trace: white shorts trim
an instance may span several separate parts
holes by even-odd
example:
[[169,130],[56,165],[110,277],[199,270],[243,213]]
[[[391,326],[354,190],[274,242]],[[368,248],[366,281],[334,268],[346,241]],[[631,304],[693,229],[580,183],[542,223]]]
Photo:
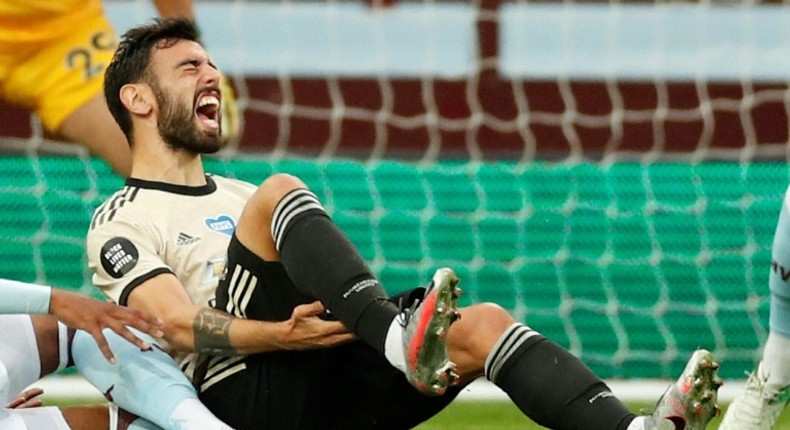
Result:
[[53,430],[71,430],[61,412],[57,407],[40,407],[39,408],[21,409],[0,409],[0,429],[7,430],[38,430],[42,429]]

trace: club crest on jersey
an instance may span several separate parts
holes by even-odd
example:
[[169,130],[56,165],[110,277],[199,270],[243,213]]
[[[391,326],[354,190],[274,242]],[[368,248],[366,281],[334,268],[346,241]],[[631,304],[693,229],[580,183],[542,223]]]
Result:
[[230,216],[226,215],[221,215],[215,218],[206,218],[205,221],[206,226],[211,230],[218,233],[223,234],[230,236],[232,235],[235,229],[235,221]]
[[100,259],[102,266],[107,273],[114,278],[119,279],[129,272],[136,266],[139,257],[139,253],[133,243],[127,239],[122,237],[116,237],[109,240],[102,246],[101,251]]

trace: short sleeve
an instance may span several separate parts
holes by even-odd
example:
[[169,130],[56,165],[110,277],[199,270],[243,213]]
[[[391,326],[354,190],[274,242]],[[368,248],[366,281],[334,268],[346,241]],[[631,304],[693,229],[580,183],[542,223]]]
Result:
[[128,297],[132,290],[147,280],[164,273],[173,273],[172,269],[168,267],[163,258],[161,235],[153,224],[144,219],[132,219],[128,216],[119,216],[112,220],[102,224],[89,231],[87,238],[87,246],[88,260],[93,282],[111,301],[126,306]]

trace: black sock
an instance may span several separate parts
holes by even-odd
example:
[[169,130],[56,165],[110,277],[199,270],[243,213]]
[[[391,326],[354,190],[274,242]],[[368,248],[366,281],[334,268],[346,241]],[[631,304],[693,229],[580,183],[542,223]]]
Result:
[[371,273],[364,260],[353,245],[328,216],[314,194],[306,189],[297,189],[285,196],[277,205],[272,220],[272,234],[283,265],[294,284],[303,292],[320,300],[331,313],[364,341],[383,354],[386,335],[393,318],[401,312],[396,305],[388,300],[388,295]]
[[526,326],[515,323],[505,332],[489,355],[485,368],[486,377],[505,391],[519,408],[531,419],[543,426],[558,430],[583,429],[624,430],[635,416],[610,391],[608,387],[582,362],[565,349]]

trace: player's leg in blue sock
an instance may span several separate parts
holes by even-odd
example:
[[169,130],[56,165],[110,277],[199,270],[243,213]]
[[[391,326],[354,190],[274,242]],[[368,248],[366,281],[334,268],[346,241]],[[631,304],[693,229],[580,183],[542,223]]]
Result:
[[769,321],[770,333],[764,351],[761,370],[770,382],[783,387],[790,385],[790,331],[790,209],[786,200],[782,208],[776,230],[772,250],[772,264],[769,278],[770,294],[770,317]]
[[125,428],[128,430],[161,430],[160,428],[148,421],[141,418],[139,418]]
[[772,248],[772,258],[769,277],[770,297],[769,335],[765,344],[761,361],[755,370],[750,375],[744,388],[729,406],[719,428],[723,430],[738,430],[746,428],[758,430],[772,429],[790,400],[790,208],[788,204],[789,188],[784,199],[775,232]]
[[[199,402],[195,390],[170,356],[156,347],[146,351],[142,351],[107,328],[104,333],[116,358],[116,364],[111,364],[104,358],[90,334],[78,331],[75,335],[72,347],[72,355],[76,366],[82,375],[102,392],[109,399],[127,411],[149,420],[153,423],[167,430],[206,429],[229,429]],[[149,336],[135,330],[136,335],[151,345],[156,345],[156,341]]]

